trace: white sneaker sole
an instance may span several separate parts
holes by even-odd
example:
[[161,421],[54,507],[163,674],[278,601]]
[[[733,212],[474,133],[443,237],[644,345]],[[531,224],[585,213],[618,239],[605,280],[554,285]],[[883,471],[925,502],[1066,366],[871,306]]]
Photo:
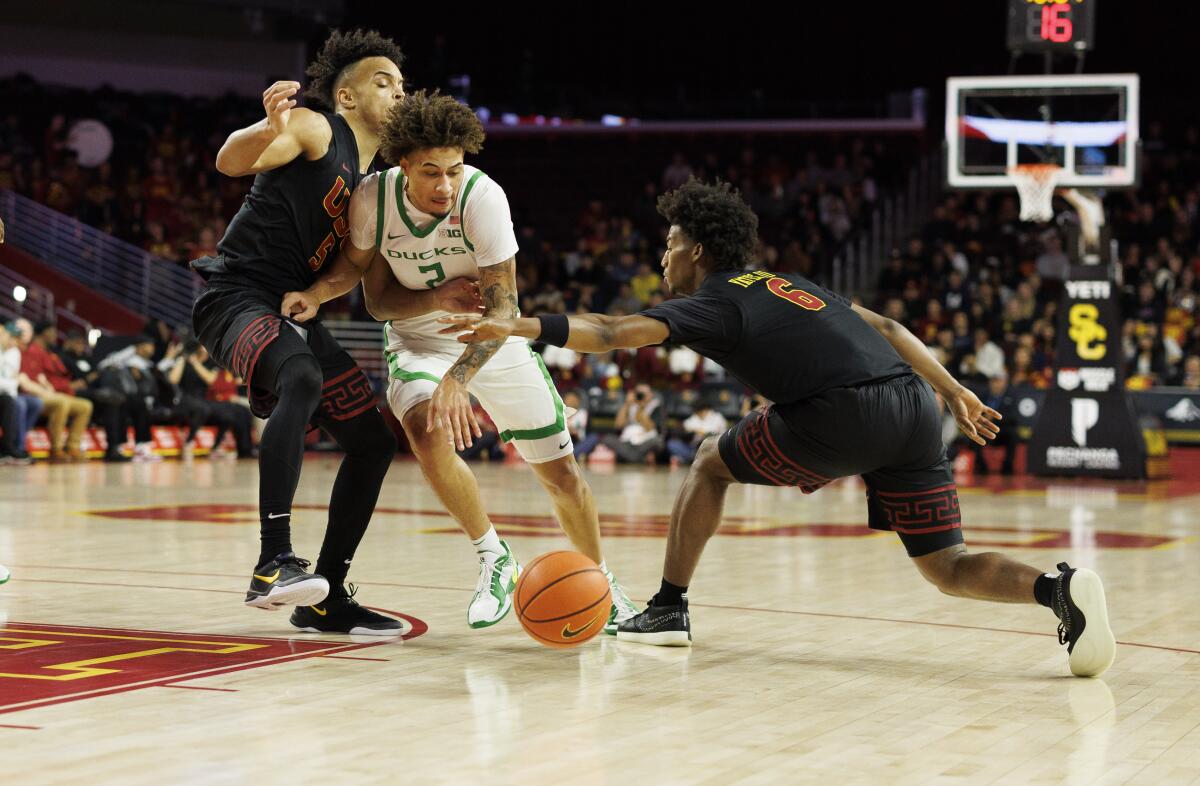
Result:
[[1076,642],[1069,656],[1069,668],[1074,675],[1082,677],[1092,677],[1100,675],[1110,667],[1115,658],[1115,637],[1109,625],[1104,589],[1099,576],[1092,570],[1078,568],[1072,576],[1069,589],[1071,599],[1085,618],[1084,632]]
[[352,629],[347,633],[336,631],[322,631],[312,627],[305,627],[297,628],[298,632],[326,635],[342,635],[384,637],[394,637],[403,636],[411,630],[411,625],[405,624],[399,629],[374,629],[362,627],[356,627]]
[[490,627],[502,621],[512,609],[512,598],[515,588],[506,596],[504,605],[499,609],[497,614],[494,618],[475,621],[471,621],[470,612],[468,608],[468,624],[471,629],[480,629]]
[[290,585],[273,587],[268,593],[245,601],[245,605],[266,610],[277,610],[285,606],[309,606],[319,603],[327,597],[330,588],[327,580],[321,577],[313,577]]
[[687,631],[669,631],[654,633],[634,633],[622,631],[618,631],[617,636],[618,640],[657,646],[684,647],[689,647],[693,644]]

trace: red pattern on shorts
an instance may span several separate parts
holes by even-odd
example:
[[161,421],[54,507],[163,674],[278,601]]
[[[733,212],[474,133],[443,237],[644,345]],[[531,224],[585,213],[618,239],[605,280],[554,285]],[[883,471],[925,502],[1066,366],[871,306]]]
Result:
[[376,406],[376,397],[370,382],[365,373],[357,366],[324,383],[320,407],[324,415],[338,421],[343,421],[357,416]]
[[758,409],[739,432],[737,442],[738,452],[762,476],[777,486],[797,486],[805,493],[812,493],[829,483],[831,479],[807,469],[790,459],[781,451],[770,433],[768,411]]
[[878,508],[884,515],[892,530],[904,534],[927,534],[961,528],[961,513],[955,485],[952,484],[919,492],[891,492],[875,491]]

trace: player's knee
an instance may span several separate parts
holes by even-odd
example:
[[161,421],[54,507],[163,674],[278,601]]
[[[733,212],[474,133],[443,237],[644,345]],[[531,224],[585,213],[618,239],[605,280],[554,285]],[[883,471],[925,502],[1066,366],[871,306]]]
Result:
[[428,431],[426,425],[426,415],[423,407],[416,411],[412,410],[404,416],[402,423],[410,448],[417,459],[422,462],[433,460],[441,454],[453,454],[453,449],[444,431],[440,429]]
[[955,596],[959,596],[960,571],[963,565],[963,559],[967,553],[964,547],[958,546],[944,549],[914,560],[922,576],[944,594]]
[[710,436],[705,439],[697,450],[693,465],[693,471],[709,476],[712,480],[728,482],[732,481],[729,471],[720,455],[719,446],[719,436]]
[[538,466],[539,477],[549,493],[556,496],[571,497],[577,497],[584,492],[586,485],[578,465],[572,455],[562,458],[547,462]]
[[285,361],[277,376],[275,393],[281,400],[286,397],[314,405],[320,400],[323,384],[323,373],[315,357],[304,354],[297,354]]
[[393,458],[397,449],[397,439],[389,427],[383,421],[381,417],[377,416],[364,421],[354,434],[353,444],[345,446],[346,452],[380,465],[389,464]]

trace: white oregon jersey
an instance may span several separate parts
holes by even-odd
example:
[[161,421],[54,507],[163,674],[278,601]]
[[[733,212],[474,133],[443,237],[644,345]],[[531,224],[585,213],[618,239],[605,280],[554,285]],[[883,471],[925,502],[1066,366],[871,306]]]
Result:
[[[404,174],[398,166],[365,179],[354,196],[372,201],[370,213],[375,216],[373,237],[365,243],[354,242],[359,249],[374,244],[388,263],[396,279],[408,289],[419,290],[436,287],[453,278],[479,279],[479,268],[500,263],[514,256],[518,249],[507,199],[502,189],[483,172],[472,166],[464,166],[461,185],[451,213],[441,217],[426,214],[415,208],[404,192]],[[439,311],[404,320],[393,320],[385,328],[389,352],[397,348],[405,341],[453,341],[453,337],[437,336],[438,331],[445,326],[436,320],[448,313]]]

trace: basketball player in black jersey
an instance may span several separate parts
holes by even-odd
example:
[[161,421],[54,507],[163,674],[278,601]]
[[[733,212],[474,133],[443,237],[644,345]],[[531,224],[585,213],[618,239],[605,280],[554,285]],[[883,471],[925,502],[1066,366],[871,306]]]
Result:
[[[306,96],[329,111],[296,108],[297,82],[276,82],[264,94],[265,119],[231,134],[217,155],[217,169],[228,176],[256,175],[253,187],[218,245],[218,255],[195,260],[192,265],[208,282],[193,308],[195,334],[223,367],[247,380],[253,411],[268,420],[262,436],[259,455],[261,548],[245,603],[266,610],[297,604],[291,623],[310,631],[388,635],[402,633],[402,623],[359,606],[344,585],[353,555],[365,532],[397,444],[376,406],[374,392],[365,374],[318,320],[301,326],[280,313],[286,293],[307,289],[334,261],[348,229],[347,211],[352,191],[366,174],[375,170],[381,123],[392,105],[404,95],[399,46],[375,32],[333,32],[307,73],[311,80]],[[330,500],[327,529],[314,573],[293,552],[290,527],[293,499],[301,471],[306,430],[310,423],[325,429],[345,451]]]
[[627,317],[553,315],[532,319],[447,318],[447,333],[467,331],[459,340],[471,342],[518,335],[587,353],[671,343],[684,344],[721,365],[775,404],[751,412],[725,434],[705,440],[680,490],[672,513],[662,585],[644,612],[620,625],[617,638],[659,645],[690,645],[691,635],[686,593],[704,546],[719,525],[726,490],[731,483],[795,486],[810,494],[837,477],[861,474],[867,486],[868,518],[871,528],[895,531],[921,574],[943,592],[961,597],[1048,606],[1058,617],[1060,642],[1068,645],[1070,670],[1078,676],[1095,676],[1108,668],[1116,654],[1101,582],[1094,572],[1060,563],[1058,575],[1047,574],[997,553],[968,553],[963,541],[956,488],[940,434],[940,413],[933,390],[941,394],[965,435],[981,445],[998,434],[997,414],[955,381],[908,330],[801,277],[744,269],[757,243],[757,217],[728,184],[708,186],[694,180],[659,199],[659,210],[671,224],[662,265],[670,289],[684,296]]

